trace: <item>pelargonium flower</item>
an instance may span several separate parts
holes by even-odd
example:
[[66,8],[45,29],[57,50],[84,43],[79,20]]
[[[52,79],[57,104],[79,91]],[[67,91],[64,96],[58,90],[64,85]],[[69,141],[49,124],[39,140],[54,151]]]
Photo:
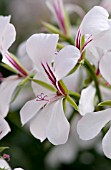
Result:
[[[48,137],[49,141],[55,145],[62,144],[66,142],[67,141],[70,127],[68,122],[65,116],[63,108],[63,100],[67,98],[67,96],[68,90],[62,86],[61,80],[69,71],[71,65],[73,65],[74,66],[77,62],[80,55],[79,50],[73,46],[67,46],[58,52],[58,54],[55,54],[56,50],[56,46],[58,41],[58,35],[54,34],[37,34],[33,35],[28,39],[26,47],[28,55],[37,66],[38,71],[36,76],[35,77],[35,82],[36,80],[39,84],[34,83],[32,83],[32,87],[36,96],[36,98],[32,100],[27,102],[23,107],[20,112],[21,121],[23,125],[28,122],[30,121],[30,130],[33,135],[37,138],[43,141]],[[40,82],[48,83],[46,84],[51,87],[49,88],[51,89],[44,88],[44,87],[40,85]],[[69,62],[68,58],[72,58],[72,62]]]
[[[87,103],[89,103],[88,99],[89,100],[88,96],[90,92],[91,96],[89,97],[93,99],[90,100],[93,101],[92,105],[89,104],[87,108],[86,106],[85,113],[81,119],[78,123],[77,127],[77,131],[79,135],[82,140],[88,140],[92,139],[97,136],[105,125],[111,121],[111,109],[109,108],[105,110],[94,112],[94,97],[93,92],[95,91],[90,90],[87,91],[86,89],[85,93],[82,93],[81,98],[80,107],[81,105],[81,110],[84,110],[84,105],[85,101],[87,106]],[[104,137],[102,141],[102,145],[104,153],[107,157],[111,159],[111,151],[110,147],[111,139],[110,141],[111,131],[111,126],[110,128]]]
[[111,40],[110,42],[111,36],[111,31],[110,20],[108,19],[109,15],[108,13],[104,8],[99,6],[95,6],[85,15],[82,21],[78,30],[75,42],[76,47],[81,50],[81,59],[82,59],[84,51],[86,51],[86,58],[96,66],[98,66],[98,62],[102,56],[106,51],[106,50],[110,49]]
[[[27,76],[28,76],[28,70],[27,72],[23,66],[8,52],[8,48],[11,46],[14,41],[16,36],[16,32],[14,26],[8,22],[10,22],[10,16],[6,17],[1,16],[0,19],[0,26],[1,24],[0,31],[0,51],[3,57],[2,62],[10,66],[14,72],[16,72],[17,75],[11,76],[7,78],[3,79],[2,77],[2,82],[0,86],[0,105],[0,115],[3,115],[4,118],[7,114],[9,109],[9,105],[11,101],[13,93],[20,82]],[[4,106],[5,103],[5,108]]]
[[[1,16],[0,19],[0,53],[2,54],[3,58],[2,57],[2,62],[8,65],[8,67],[12,69],[17,75],[13,75],[8,77],[9,78],[2,78],[2,82],[0,85],[0,120],[1,125],[0,128],[0,139],[4,137],[10,130],[10,129],[7,123],[4,118],[5,118],[9,110],[9,106],[11,102],[12,98],[13,95],[15,90],[21,81],[22,81],[28,76],[28,72],[19,62],[13,55],[8,52],[9,47],[10,47],[15,40],[16,34],[15,27],[10,23],[10,16],[6,17]],[[4,126],[4,130],[3,128]]]

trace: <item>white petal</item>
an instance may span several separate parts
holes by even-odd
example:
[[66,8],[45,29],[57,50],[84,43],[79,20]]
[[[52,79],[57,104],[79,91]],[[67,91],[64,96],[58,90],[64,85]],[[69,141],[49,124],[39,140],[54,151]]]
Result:
[[102,58],[100,61],[99,68],[102,75],[107,82],[111,84],[111,69],[110,65],[111,61],[111,52],[107,52]]
[[41,140],[41,142],[45,140],[47,136],[46,135],[46,131],[49,121],[51,117],[52,111],[54,106],[53,105],[55,104],[51,103],[50,103],[41,110],[39,112],[31,121],[30,124],[30,130],[34,137]]
[[107,157],[111,159],[111,126],[110,128],[104,137],[102,143],[103,151],[106,156]]
[[46,101],[37,101],[37,98],[34,99],[29,101],[24,105],[20,111],[20,116],[22,124],[23,125],[26,123],[37,114],[37,112],[48,102]]
[[42,34],[35,34],[30,37],[27,41],[26,45],[26,49],[29,56],[34,63],[35,64],[36,64],[39,69],[41,68],[41,64],[42,62],[45,63],[43,62],[51,63],[52,60],[55,53],[56,47],[58,40],[59,36],[56,34],[44,34],[40,33]]
[[3,169],[4,168],[8,170],[11,170],[10,166],[8,164],[4,159],[0,158],[0,169]]
[[0,116],[0,140],[10,132],[11,130],[8,124],[5,119]]
[[66,118],[63,110],[62,99],[59,100],[54,102],[54,105],[51,111],[52,113],[49,124],[48,123],[47,132],[47,137],[50,142],[55,145],[58,145],[66,143],[66,142],[68,139],[68,138],[70,127],[69,123]]
[[[54,92],[53,92],[49,90],[44,87],[41,86],[34,82],[32,82],[32,87],[34,92],[36,96],[39,94],[44,93],[46,95],[51,96],[49,95],[54,95]],[[48,84],[53,86],[47,76],[44,72],[37,72],[37,73],[34,78],[35,79],[42,81],[46,83],[48,83]]]
[[2,37],[2,44],[3,52],[7,51],[8,49],[12,44],[15,40],[16,36],[16,32],[15,27],[11,24],[9,23],[6,28]]
[[17,53],[18,58],[22,65],[29,71],[31,71],[33,68],[32,60],[30,59],[26,52],[26,41],[25,41],[21,43],[18,48]]
[[7,16],[3,17],[5,16],[0,16],[0,41],[2,36],[2,35],[7,26],[10,21],[11,16]]
[[19,76],[11,76],[7,78],[2,82],[2,84],[0,86],[0,115],[2,115],[4,117],[7,115],[9,108],[10,103],[12,98],[12,96],[17,86],[22,79],[20,78],[17,77]]
[[92,42],[89,43],[90,46],[93,46],[98,47],[105,50],[110,50],[111,48],[111,28],[107,30],[99,33],[98,35],[94,37]]
[[102,31],[109,29],[110,25],[109,27],[108,20],[109,15],[108,13],[104,8],[99,6],[96,6],[94,7],[87,13],[83,19],[83,20],[80,26],[80,30],[82,34],[89,34],[93,35],[97,34]]
[[93,64],[97,69],[98,67],[98,65],[101,58],[104,54],[104,50],[98,47],[95,47],[95,43],[93,46],[90,42],[86,51],[86,57],[91,64]]
[[82,90],[81,95],[79,102],[79,110],[81,115],[85,115],[86,113],[94,111],[94,99],[96,91],[96,90],[92,84],[90,85],[86,88]]
[[56,57],[55,55],[54,64],[55,72],[57,79],[58,80],[59,80],[68,74],[71,70],[77,63],[79,58],[80,58],[80,52],[76,47],[69,45],[65,47],[61,50],[60,51]]
[[77,127],[77,131],[81,139],[86,140],[92,139],[93,138],[98,135],[98,134],[105,125],[107,123],[111,120],[111,109],[106,109],[108,110],[105,110],[97,112],[88,113],[84,116],[81,119],[78,123]]

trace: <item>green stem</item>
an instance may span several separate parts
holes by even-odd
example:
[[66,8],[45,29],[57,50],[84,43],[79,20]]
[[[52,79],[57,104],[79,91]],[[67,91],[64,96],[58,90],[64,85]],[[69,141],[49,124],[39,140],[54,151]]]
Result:
[[68,92],[69,96],[71,96],[77,99],[80,99],[80,94],[76,92],[74,92],[70,90]]
[[102,100],[101,94],[98,81],[97,77],[93,69],[91,64],[89,63],[87,59],[85,59],[83,64],[89,73],[90,73],[91,77],[94,81],[96,89],[96,91],[98,98],[99,102],[103,101]]

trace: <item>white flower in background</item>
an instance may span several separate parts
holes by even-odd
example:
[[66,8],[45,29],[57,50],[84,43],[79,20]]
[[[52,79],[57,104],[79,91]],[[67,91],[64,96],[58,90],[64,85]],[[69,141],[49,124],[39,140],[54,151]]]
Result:
[[[62,144],[66,142],[68,138],[70,126],[65,116],[63,109],[63,99],[67,96],[67,92],[66,91],[62,86],[60,82],[60,81],[69,71],[70,67],[73,63],[73,67],[77,62],[80,54],[78,49],[73,46],[68,46],[64,48],[55,56],[56,46],[59,38],[57,34],[35,34],[30,37],[27,42],[27,52],[29,56],[36,65],[39,70],[35,78],[38,80],[46,83],[49,84],[53,91],[51,91],[35,83],[32,83],[32,87],[36,96],[36,98],[26,103],[20,112],[21,121],[23,125],[29,121],[30,121],[30,130],[33,135],[37,138],[43,141],[48,137],[49,141],[55,145]],[[72,60],[69,64],[68,59],[68,58],[72,58]],[[54,61],[54,65],[52,68],[52,61]],[[61,63],[62,61],[62,65],[61,67]],[[64,61],[63,59],[64,56]],[[64,67],[63,65],[64,62]]]
[[63,2],[62,0],[48,0],[47,3],[47,4],[49,8],[52,12],[56,18],[61,29],[64,34],[67,35],[67,27],[65,21],[65,13],[64,9]]
[[[7,170],[12,170],[8,163],[2,158],[0,158],[0,169]],[[16,168],[13,170],[24,170],[21,168]]]

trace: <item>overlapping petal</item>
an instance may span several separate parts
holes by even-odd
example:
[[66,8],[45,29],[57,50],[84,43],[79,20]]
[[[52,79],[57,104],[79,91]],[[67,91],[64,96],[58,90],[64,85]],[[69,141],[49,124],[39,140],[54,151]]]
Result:
[[69,132],[70,128],[70,126],[65,116],[63,109],[62,103],[62,99],[61,99],[57,101],[56,100],[51,111],[52,113],[47,129],[47,137],[50,142],[55,145],[63,144],[66,143],[66,142],[68,139]]
[[1,40],[3,33],[5,29],[10,21],[11,16],[7,16],[3,17],[5,16],[0,16],[0,40]]
[[16,36],[16,32],[15,27],[11,24],[9,23],[6,28],[2,37],[2,46],[3,52],[6,52],[8,49],[12,44],[15,40]]
[[57,55],[56,57],[55,55],[54,64],[54,68],[57,80],[60,80],[61,79],[68,74],[71,70],[77,63],[80,57],[80,52],[76,47],[69,45],[65,47],[61,50],[59,52]]
[[82,116],[86,114],[87,113],[94,111],[94,99],[96,91],[95,87],[91,84],[92,85],[90,85],[86,88],[82,90],[81,95],[79,102],[79,109],[80,113]]
[[[30,130],[34,137],[41,140],[41,142],[45,140],[47,136],[46,131],[50,118],[52,114],[53,106],[54,108],[53,103],[51,103],[49,104],[40,110],[38,114],[31,120],[30,125]],[[56,126],[55,124],[54,126]]]
[[111,126],[110,128],[104,137],[102,143],[103,151],[106,156],[111,159],[111,146],[110,148],[111,144]]
[[91,41],[90,46],[93,46],[98,47],[105,50],[110,50],[111,48],[111,44],[110,46],[111,42],[111,26],[110,29],[109,29],[106,31],[101,32],[96,36],[94,37],[92,43]]
[[92,139],[93,138],[98,135],[98,134],[101,130],[106,124],[107,123],[111,120],[111,109],[106,109],[108,110],[105,110],[97,112],[88,113],[84,116],[81,119],[78,123],[77,127],[77,131],[81,139],[86,140]]
[[22,124],[23,125],[33,118],[40,110],[47,102],[48,101],[42,101],[40,100],[39,102],[37,98],[34,99],[29,101],[24,105],[20,111],[20,116]]
[[0,158],[0,169],[4,169],[4,168],[8,170],[12,170],[11,169],[7,162],[2,158]]
[[22,80],[22,78],[18,78],[18,76],[11,76],[7,78],[2,82],[2,84],[0,86],[0,114],[3,118],[4,117],[7,115],[9,108],[10,103],[12,98],[12,96],[15,90],[18,85]]
[[11,130],[8,124],[5,119],[0,116],[0,140],[10,132]]
[[109,14],[108,13],[104,8],[99,6],[96,6],[92,8],[85,16],[82,21],[82,22],[80,26],[80,30],[82,34],[86,34],[95,35],[101,32],[102,31],[108,30],[110,27],[108,21]]
[[26,49],[29,56],[34,63],[37,67],[37,68],[41,69],[41,65],[42,61],[43,63],[45,62],[46,64],[46,62],[50,64],[55,54],[57,44],[59,36],[56,34],[44,34],[40,33],[42,34],[35,34],[30,37],[27,41],[26,45]]
[[111,52],[110,51],[108,52],[104,55],[100,61],[99,68],[102,75],[106,81],[110,84],[111,84],[111,65],[110,67],[111,59]]

